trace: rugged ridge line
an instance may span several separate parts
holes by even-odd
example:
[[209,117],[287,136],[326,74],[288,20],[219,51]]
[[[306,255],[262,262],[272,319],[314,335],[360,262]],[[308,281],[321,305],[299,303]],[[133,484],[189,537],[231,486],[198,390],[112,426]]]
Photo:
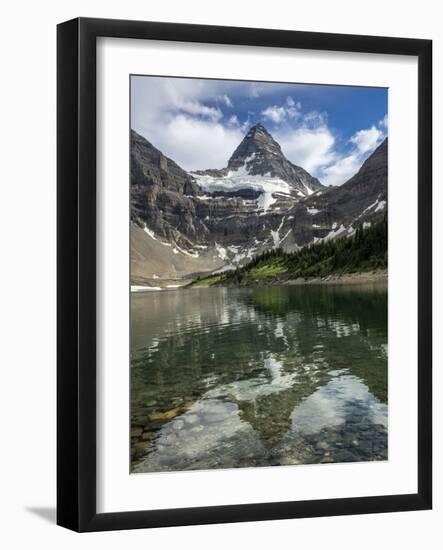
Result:
[[285,158],[279,145],[262,125],[255,125],[246,135],[222,170],[207,170],[188,173],[136,132],[131,131],[131,219],[132,269],[139,280],[157,277],[180,278],[243,265],[253,257],[266,250],[280,247],[287,251],[293,251],[306,244],[353,234],[359,225],[368,226],[381,218],[387,210],[387,177],[388,145],[387,138],[363,164],[358,172],[340,187],[325,187],[302,168],[296,166]]

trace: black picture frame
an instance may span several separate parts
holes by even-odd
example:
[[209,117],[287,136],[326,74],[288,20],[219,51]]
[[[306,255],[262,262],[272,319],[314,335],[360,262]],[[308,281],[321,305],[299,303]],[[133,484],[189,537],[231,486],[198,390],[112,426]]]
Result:
[[[428,40],[228,27],[100,19],[79,18],[58,24],[57,35],[58,60],[57,65],[57,179],[58,183],[57,218],[57,303],[57,424],[57,524],[78,532],[295,518],[431,509],[432,503],[432,213],[432,42]],[[418,358],[418,490],[416,494],[268,503],[110,513],[96,513],[96,251],[96,41],[98,37],[124,38],[351,52],[406,55],[418,57]]]

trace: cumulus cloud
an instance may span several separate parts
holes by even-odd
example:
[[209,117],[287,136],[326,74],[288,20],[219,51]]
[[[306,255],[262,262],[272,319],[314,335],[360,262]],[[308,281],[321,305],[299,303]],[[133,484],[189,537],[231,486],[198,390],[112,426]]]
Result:
[[286,115],[285,110],[283,107],[279,107],[275,105],[273,106],[267,107],[266,109],[262,111],[262,114],[265,119],[268,119],[272,121],[277,124],[281,122],[285,119]]
[[223,94],[218,98],[220,102],[221,102],[227,107],[232,108],[233,106],[232,100],[231,99],[227,94]]
[[381,143],[386,136],[388,120],[387,115],[375,125],[359,130],[352,135],[347,144],[340,146],[339,140],[334,131],[329,127],[327,113],[313,110],[304,113],[301,102],[296,103],[292,97],[288,96],[284,105],[271,105],[262,111],[262,116],[274,124],[273,134],[282,147],[284,154],[295,164],[301,166],[318,178],[326,185],[340,185],[344,183],[358,171],[364,161]]
[[263,118],[271,121],[275,124],[279,124],[289,119],[294,119],[300,116],[301,102],[295,102],[292,97],[288,96],[284,105],[272,105],[262,110],[261,114]]
[[[349,140],[353,147],[348,154],[339,155],[335,158],[334,162],[321,168],[319,176],[324,184],[329,185],[340,185],[344,183],[358,171],[365,160],[382,142],[386,136],[385,132],[379,128],[372,126],[370,128],[359,130]],[[378,126],[387,128],[387,116],[379,122]]]
[[318,176],[322,168],[334,162],[337,156],[335,151],[336,139],[332,130],[328,127],[326,114],[314,111],[303,112],[302,104],[288,97],[286,101],[286,109],[296,109],[296,114],[286,116],[286,122],[275,128],[273,134],[282,147],[285,156],[295,164],[301,166],[313,175]]
[[358,171],[364,161],[386,137],[385,132],[375,126],[357,131],[348,141],[352,148],[339,152],[337,138],[328,126],[326,114],[312,111],[301,115],[300,122],[297,128],[282,127],[274,132],[275,137],[280,144],[285,155],[295,164],[303,167],[327,186],[343,184]]
[[324,166],[333,162],[336,156],[334,149],[335,139],[331,131],[325,125],[324,127],[314,128],[300,127],[293,131],[286,130],[275,132],[275,137],[280,144],[285,155],[292,162],[297,165],[302,167],[314,175],[317,175],[319,170]]
[[350,142],[354,144],[360,153],[363,154],[373,150],[380,144],[384,136],[384,132],[380,129],[373,126],[371,128],[359,130],[350,138]]
[[225,166],[232,152],[244,136],[241,125],[236,116],[225,119],[223,109],[233,105],[229,91],[233,84],[225,81],[222,86],[218,81],[190,79],[180,79],[149,77],[133,77],[131,81],[131,127],[149,140],[152,144],[187,170],[191,170],[214,167],[219,168]]
[[160,148],[163,152],[168,147],[168,155],[187,170],[210,168],[221,168],[225,166],[228,159],[245,134],[238,126],[228,127],[214,121],[192,118],[185,115],[177,115],[171,119],[162,130],[163,137],[157,136],[164,143]]
[[218,121],[224,116],[221,110],[217,108],[207,106],[197,101],[183,100],[178,100],[174,106],[179,110],[192,115],[203,116],[201,117],[207,118],[213,121]]
[[303,115],[303,126],[309,128],[316,129],[314,128],[326,127],[328,123],[327,121],[327,117],[326,113],[322,113],[317,111],[310,111]]
[[326,185],[340,185],[344,183],[358,171],[362,163],[362,159],[360,155],[355,153],[355,152],[345,156],[338,156],[333,163],[322,167],[319,175],[322,182]]
[[[387,117],[369,128],[360,129],[345,143],[329,125],[327,114],[316,110],[305,111],[302,104],[289,94],[294,93],[294,86],[274,84],[154,77],[133,77],[131,81],[131,127],[145,137],[156,147],[188,171],[207,168],[223,168],[251,125],[261,118],[281,146],[284,153],[291,162],[304,168],[326,185],[340,185],[357,172],[363,162],[385,137],[387,129]],[[242,101],[253,109],[245,112],[237,107]],[[283,101],[277,102],[274,97],[286,97]],[[266,97],[275,99],[266,104]]]
[[380,120],[378,124],[379,126],[384,128],[387,129],[388,127],[388,114],[387,114],[383,117],[384,118]]

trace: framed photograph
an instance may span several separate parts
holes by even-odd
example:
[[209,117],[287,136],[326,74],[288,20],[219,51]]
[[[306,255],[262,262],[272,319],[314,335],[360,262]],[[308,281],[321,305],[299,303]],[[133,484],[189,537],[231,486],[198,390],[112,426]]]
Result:
[[432,43],[428,40],[81,18],[58,25],[58,524],[77,531],[91,531],[430,509],[432,505],[431,345]]

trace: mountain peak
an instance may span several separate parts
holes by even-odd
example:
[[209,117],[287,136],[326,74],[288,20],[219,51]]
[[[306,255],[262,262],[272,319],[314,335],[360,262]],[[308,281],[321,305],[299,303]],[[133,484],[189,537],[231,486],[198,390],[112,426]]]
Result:
[[259,123],[251,127],[243,139],[230,158],[228,164],[230,170],[236,170],[248,163],[247,169],[249,174],[260,174],[260,171],[255,171],[253,166],[250,166],[252,160],[256,164],[258,160],[262,161],[272,157],[285,159],[280,146],[268,131],[262,124]]
[[322,186],[319,181],[303,169],[293,164],[285,157],[279,144],[261,122],[251,127],[230,158],[227,167],[228,173],[256,176],[265,176],[271,178],[277,178],[291,184],[294,192],[300,196],[306,196]]
[[256,142],[258,144],[271,144],[275,146],[280,150],[280,146],[275,140],[271,134],[263,124],[257,123],[249,129],[243,140]]
[[254,137],[259,134],[264,134],[270,137],[272,137],[270,133],[263,124],[259,123],[258,123],[251,127],[250,128],[246,136],[247,137],[249,136]]

